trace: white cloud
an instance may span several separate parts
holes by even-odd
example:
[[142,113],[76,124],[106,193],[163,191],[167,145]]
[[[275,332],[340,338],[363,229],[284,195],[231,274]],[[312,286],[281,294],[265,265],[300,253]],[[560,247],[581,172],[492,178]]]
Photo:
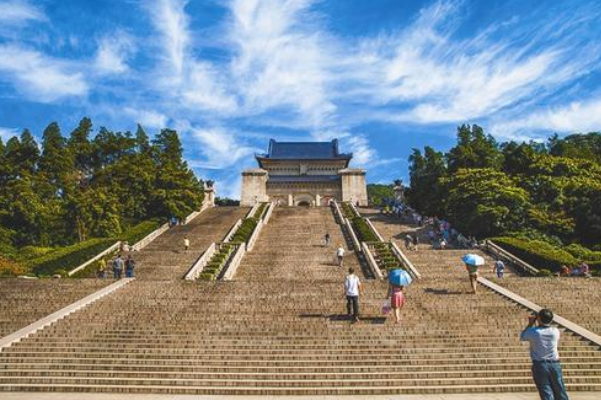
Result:
[[540,110],[527,114],[523,117],[506,121],[494,121],[491,127],[491,132],[500,137],[519,140],[536,138],[549,132],[549,131],[563,133],[601,131],[601,98],[596,98],[582,102],[573,102],[569,104],[547,109]]
[[162,129],[167,128],[168,120],[169,120],[167,116],[161,113],[155,111],[142,109],[142,110],[130,107],[125,107],[124,112],[136,119],[136,122],[146,128],[151,128]]
[[203,156],[203,160],[198,160],[191,163],[194,167],[209,169],[222,169],[230,167],[237,164],[241,160],[246,158],[252,160],[252,154],[257,150],[242,144],[240,138],[222,128],[209,128],[207,129],[195,129],[191,132],[193,137],[200,145],[199,149]]
[[65,97],[86,95],[89,89],[82,73],[78,72],[71,63],[49,57],[39,52],[9,45],[0,45],[0,70],[6,73],[4,78],[8,81],[16,80],[15,89],[23,92],[29,97],[37,101],[54,101]]
[[134,47],[133,40],[130,36],[121,32],[116,33],[116,34],[102,38],[99,42],[98,48],[95,59],[95,66],[98,72],[102,74],[120,74],[128,71],[129,67],[127,63],[127,59],[135,49]]
[[330,77],[329,65],[331,61],[325,38],[311,21],[313,16],[309,9],[313,2],[309,0],[234,0],[231,4],[232,24],[229,28],[230,38],[236,52],[232,65],[232,72],[244,103],[246,112],[252,115],[264,112],[271,109],[292,108],[299,115],[306,127],[322,127],[328,123],[329,118],[336,108],[327,96]]
[[232,112],[236,110],[237,106],[235,98],[226,92],[224,88],[225,84],[221,82],[219,74],[207,63],[195,62],[190,70],[187,86],[182,89],[182,97],[190,107],[198,106],[204,109],[215,110],[225,112]]
[[10,26],[21,25],[33,21],[46,21],[47,19],[43,11],[39,8],[25,1],[15,0],[8,0],[10,1],[0,2],[0,26]]

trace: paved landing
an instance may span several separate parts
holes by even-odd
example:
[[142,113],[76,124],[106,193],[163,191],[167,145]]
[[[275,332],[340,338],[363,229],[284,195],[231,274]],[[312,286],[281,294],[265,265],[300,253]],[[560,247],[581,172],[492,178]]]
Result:
[[[367,400],[471,400],[539,400],[538,393],[522,393],[460,394],[410,395],[372,396],[250,396],[213,396],[191,395],[116,394],[76,393],[45,393],[15,392],[13,393],[0,393],[0,400],[117,400],[192,400],[245,400],[250,399],[314,400],[321,399],[328,400],[341,399],[346,400],[350,399]],[[589,393],[575,392],[568,394],[571,400],[598,400],[599,393]]]

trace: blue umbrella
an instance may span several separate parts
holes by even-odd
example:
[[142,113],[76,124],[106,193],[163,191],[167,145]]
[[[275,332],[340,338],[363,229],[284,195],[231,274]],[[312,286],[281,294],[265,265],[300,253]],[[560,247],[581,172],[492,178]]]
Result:
[[407,286],[412,283],[412,279],[408,272],[401,269],[396,269],[389,271],[388,278],[390,283],[397,286]]
[[485,262],[484,258],[478,255],[474,254],[466,254],[466,255],[462,257],[462,261],[466,264],[472,266],[480,266],[485,264]]

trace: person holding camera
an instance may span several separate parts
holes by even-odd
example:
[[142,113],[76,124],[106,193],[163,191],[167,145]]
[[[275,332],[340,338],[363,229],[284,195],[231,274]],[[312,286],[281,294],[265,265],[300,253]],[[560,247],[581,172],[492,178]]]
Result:
[[562,369],[558,352],[558,344],[560,336],[559,330],[555,327],[550,325],[553,320],[554,316],[552,311],[548,309],[541,309],[538,313],[534,313],[528,317],[528,324],[519,337],[521,341],[526,341],[530,343],[530,354],[532,361],[532,370],[533,378],[539,393],[541,400],[568,400],[565,385],[563,380]]

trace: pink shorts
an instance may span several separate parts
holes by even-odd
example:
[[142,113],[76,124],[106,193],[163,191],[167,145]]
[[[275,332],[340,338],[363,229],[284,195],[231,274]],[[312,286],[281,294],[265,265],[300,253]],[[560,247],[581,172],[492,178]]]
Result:
[[404,295],[402,291],[398,291],[394,293],[393,293],[391,297],[391,308],[395,309],[400,308],[404,305],[405,300]]

